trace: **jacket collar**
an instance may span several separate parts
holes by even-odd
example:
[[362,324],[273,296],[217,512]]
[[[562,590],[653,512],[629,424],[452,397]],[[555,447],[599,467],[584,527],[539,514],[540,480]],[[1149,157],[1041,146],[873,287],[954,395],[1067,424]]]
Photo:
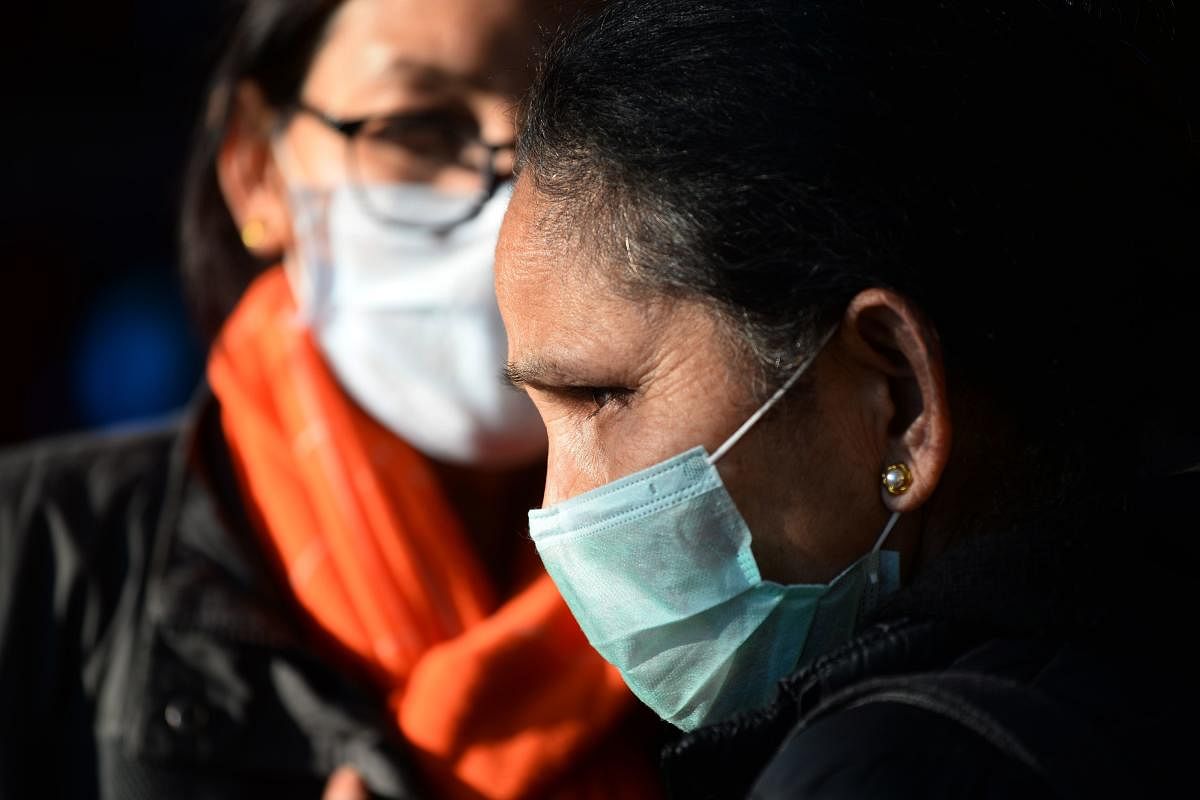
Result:
[[198,388],[182,419],[168,467],[167,489],[155,539],[155,548],[147,581],[147,622],[153,626],[202,632],[230,641],[286,647],[300,642],[298,615],[282,589],[283,581],[260,545],[238,487],[235,469],[221,429],[220,408],[206,382]]

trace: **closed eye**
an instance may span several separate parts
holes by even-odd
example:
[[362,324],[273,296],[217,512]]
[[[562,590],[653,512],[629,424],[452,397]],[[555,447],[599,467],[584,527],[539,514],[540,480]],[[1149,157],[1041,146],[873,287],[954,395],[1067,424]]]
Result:
[[585,419],[593,419],[606,408],[615,404],[620,407],[627,406],[635,390],[629,388],[608,386],[601,387],[581,386],[563,387],[563,393],[586,406],[589,410]]
[[508,362],[502,372],[502,380],[514,388],[529,389],[548,395],[579,410],[587,410],[586,418],[590,420],[606,408],[616,405],[622,407],[629,404],[637,390],[627,386],[599,385],[573,382],[570,372],[552,361],[536,359],[529,359],[522,363]]

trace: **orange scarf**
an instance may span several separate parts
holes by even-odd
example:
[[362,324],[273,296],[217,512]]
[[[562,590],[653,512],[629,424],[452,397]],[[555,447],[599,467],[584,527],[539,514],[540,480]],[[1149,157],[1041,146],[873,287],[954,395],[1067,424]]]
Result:
[[501,604],[424,457],[378,424],[347,399],[296,316],[294,302],[282,269],[274,268],[252,284],[213,347],[207,374],[222,407],[222,423],[246,498],[269,548],[277,555],[296,598],[315,623],[365,666],[385,689],[398,726],[442,796],[467,798],[586,797],[650,797],[658,795],[643,755],[612,741],[631,700],[617,672],[592,651],[544,572],[513,599]]

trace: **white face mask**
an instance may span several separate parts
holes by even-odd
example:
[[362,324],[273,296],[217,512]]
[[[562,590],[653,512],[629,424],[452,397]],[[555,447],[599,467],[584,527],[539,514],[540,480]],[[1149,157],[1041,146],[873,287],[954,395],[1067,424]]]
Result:
[[529,398],[504,385],[499,374],[507,352],[506,336],[493,291],[494,248],[512,187],[502,186],[476,216],[445,234],[384,223],[369,214],[359,193],[370,191],[370,207],[397,218],[433,218],[447,205],[463,206],[463,201],[423,184],[360,188],[344,185],[329,189],[294,189],[290,192],[297,252],[286,266],[300,311],[341,385],[358,404],[397,435],[434,459],[469,465],[499,467],[531,462],[546,451],[545,431]]

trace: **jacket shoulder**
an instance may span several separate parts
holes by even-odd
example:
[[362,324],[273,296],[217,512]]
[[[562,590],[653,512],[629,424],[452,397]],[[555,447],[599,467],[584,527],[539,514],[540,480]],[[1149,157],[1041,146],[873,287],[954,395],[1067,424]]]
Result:
[[36,442],[0,451],[0,530],[7,528],[26,529],[49,512],[62,523],[104,520],[123,505],[146,503],[148,492],[165,484],[173,444],[179,432],[180,423],[171,422],[117,432],[79,434]]
[[946,717],[916,705],[882,700],[849,707],[792,731],[759,778],[750,797],[760,800],[801,797],[819,800],[842,798],[874,797],[890,799],[957,797],[999,798],[1016,797],[1036,798],[1053,796],[1049,787],[1034,770],[1009,758],[984,738]]
[[134,432],[84,435],[33,443],[0,453],[0,710],[0,796],[28,796],[26,787],[47,779],[29,770],[56,746],[72,763],[96,757],[92,714],[108,675],[126,671],[110,656],[129,641],[130,621],[138,612],[139,591],[165,498],[175,425]]
[[90,434],[38,442],[0,453],[0,668],[35,638],[50,647],[49,636],[66,636],[82,654],[90,652],[100,641],[129,579],[143,576],[154,543],[168,489],[172,447],[178,428],[172,425],[115,434]]
[[[1170,784],[1159,779],[1171,772],[1171,760],[1162,754],[1176,737],[1186,713],[1163,712],[1165,698],[1155,697],[1132,662],[1078,643],[1000,638],[984,641],[941,670],[864,677],[829,696],[797,722],[758,780],[755,798],[800,796],[818,798],[876,796],[885,798],[1102,796],[1139,793],[1138,788]],[[1184,698],[1178,692],[1175,705],[1182,707]]]

